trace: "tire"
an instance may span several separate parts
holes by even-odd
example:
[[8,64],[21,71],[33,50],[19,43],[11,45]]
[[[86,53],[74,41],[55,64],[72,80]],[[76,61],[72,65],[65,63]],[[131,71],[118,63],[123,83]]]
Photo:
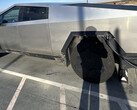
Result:
[[113,74],[114,72],[115,66],[113,53],[112,51],[105,42],[106,41],[102,38],[97,39],[99,38],[93,37],[95,38],[86,38],[82,40],[79,44],[75,46],[71,52],[70,59],[71,64],[73,69],[76,73],[78,76],[87,81],[94,83],[98,83],[107,81]]

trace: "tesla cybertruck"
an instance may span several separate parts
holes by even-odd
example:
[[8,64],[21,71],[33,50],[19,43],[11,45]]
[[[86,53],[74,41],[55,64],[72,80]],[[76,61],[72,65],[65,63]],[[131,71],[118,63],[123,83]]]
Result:
[[115,68],[115,63],[119,64],[119,74],[123,75],[128,68],[137,68],[137,10],[137,6],[108,5],[104,4],[52,4],[36,3],[34,4],[16,4],[0,14],[0,52],[18,52],[22,54],[36,55],[38,56],[42,55],[56,58],[60,58],[67,66],[71,65],[73,69],[79,76],[85,80],[90,81],[95,83],[107,81],[111,77],[114,72]]

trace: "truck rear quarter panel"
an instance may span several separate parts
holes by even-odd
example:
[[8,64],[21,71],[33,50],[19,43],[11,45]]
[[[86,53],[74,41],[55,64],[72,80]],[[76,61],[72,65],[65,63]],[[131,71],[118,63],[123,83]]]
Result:
[[52,48],[53,52],[57,55],[60,55],[61,50],[68,37],[71,32],[78,31],[109,31],[113,34],[117,41],[124,50],[128,53],[137,53],[137,47],[136,49],[137,43],[136,45],[137,39],[137,26],[136,22],[137,18],[137,11],[135,10],[129,10],[102,8],[91,7],[71,6],[50,6],[49,13],[50,13],[49,18],[49,24],[51,40]]

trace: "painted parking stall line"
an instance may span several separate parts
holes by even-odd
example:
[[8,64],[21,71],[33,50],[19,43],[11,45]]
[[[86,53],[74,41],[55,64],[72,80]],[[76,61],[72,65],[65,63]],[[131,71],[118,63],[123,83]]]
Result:
[[65,88],[61,87],[63,88],[60,88],[60,110],[66,110],[66,101]]
[[18,87],[11,100],[7,108],[7,110],[12,110],[14,106],[19,95],[23,87],[26,80],[26,79],[27,78],[23,77]]
[[[121,103],[120,107],[124,106],[123,105],[124,103],[125,107],[127,105],[134,107],[136,107],[137,109],[137,102],[129,100],[118,98],[113,96],[109,96],[105,94],[95,92],[91,91],[90,91],[90,95],[88,90],[86,90],[79,88],[68,85],[55,82],[48,80],[47,80],[40,78],[28,75],[26,75],[22,73],[14,72],[9,70],[3,69],[0,68],[0,72],[1,72],[12,75],[20,77],[26,77],[26,79],[28,79],[43,83],[58,87],[62,90],[62,88],[65,89],[77,92],[80,92],[80,94],[83,90],[83,93],[93,96],[98,97],[102,99],[113,101],[119,104],[119,102],[121,102],[120,105]],[[122,108],[120,109],[124,110]]]

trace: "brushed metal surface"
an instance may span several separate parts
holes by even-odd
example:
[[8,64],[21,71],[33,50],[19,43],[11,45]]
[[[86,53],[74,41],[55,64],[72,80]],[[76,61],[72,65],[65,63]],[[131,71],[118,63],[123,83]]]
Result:
[[[89,5],[83,4],[68,5],[64,4],[59,5],[51,4],[16,4],[18,5],[13,5],[11,8],[15,6],[32,6],[45,7],[49,7],[49,19],[42,20],[38,20],[22,22],[13,23],[9,23],[4,26],[0,26],[0,44],[3,49],[10,49],[23,51],[27,52],[43,54],[48,55],[55,53],[52,55],[61,55],[61,50],[67,39],[70,33],[76,31],[109,31],[115,36],[117,41],[124,50],[128,53],[137,53],[136,43],[137,41],[137,26],[136,22],[137,16],[137,6],[123,6],[107,5],[97,4],[99,5],[91,4],[87,4]],[[3,14],[5,11],[1,13]]]
[[16,23],[7,23],[2,26],[0,26],[0,44],[2,48],[3,49],[7,49],[5,50],[9,49],[18,51],[22,50],[21,44],[22,45],[19,33],[18,32],[17,26]]
[[[51,34],[51,38],[53,51],[56,51],[61,50],[66,40],[71,32],[73,31],[77,31],[79,30],[79,26],[76,24],[79,24],[81,28],[80,30],[86,31],[84,30],[92,31],[96,30],[97,31],[110,31],[115,37],[117,41],[124,50],[128,53],[137,53],[137,38],[136,34],[137,30],[137,25],[134,24],[137,17],[125,17],[125,18],[118,19],[120,18],[114,19],[104,19],[100,20],[88,21],[84,22],[84,26],[82,21],[80,22],[76,22],[60,23],[56,23],[50,24]],[[59,36],[58,39],[55,39],[56,36]],[[70,26],[73,25],[73,27]],[[71,30],[73,30],[72,31],[68,31]],[[63,29],[63,34],[62,32]],[[59,28],[56,28],[57,27]]]
[[21,23],[16,24],[18,25],[18,30],[20,34],[20,36],[22,40],[23,46],[22,44],[23,51],[32,53],[45,54],[51,55],[52,51],[51,53],[51,43],[49,34],[50,30],[49,32],[48,20],[45,19],[45,20],[40,21],[42,20],[30,21],[24,22],[24,25],[23,22]]
[[[70,6],[51,6],[50,9],[50,17],[49,21],[51,36],[52,47],[53,51],[57,54],[61,54],[59,52],[63,46],[67,38],[71,32],[78,31],[87,31],[85,30],[91,31],[95,31],[93,30],[100,31],[110,31],[116,38],[122,48],[128,53],[137,53],[137,47],[136,49],[137,43],[136,45],[137,39],[136,35],[137,33],[137,25],[135,24],[137,17],[137,11],[133,10],[127,10],[103,8],[88,7]],[[58,39],[54,39],[57,37],[58,35]]]

